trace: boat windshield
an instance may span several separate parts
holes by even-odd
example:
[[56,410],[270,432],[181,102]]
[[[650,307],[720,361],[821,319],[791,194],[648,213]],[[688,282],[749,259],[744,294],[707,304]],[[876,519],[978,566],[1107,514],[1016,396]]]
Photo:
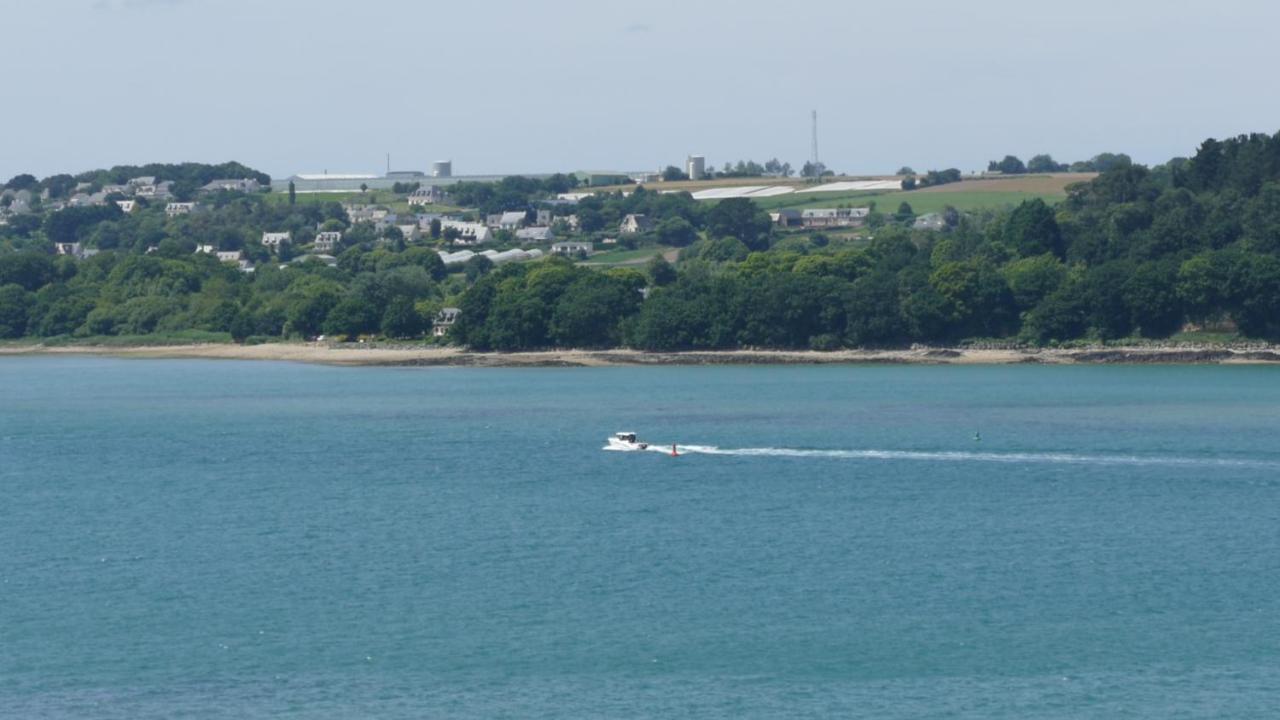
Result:
[[616,436],[618,439],[627,442],[636,442],[636,435],[633,433],[617,433]]

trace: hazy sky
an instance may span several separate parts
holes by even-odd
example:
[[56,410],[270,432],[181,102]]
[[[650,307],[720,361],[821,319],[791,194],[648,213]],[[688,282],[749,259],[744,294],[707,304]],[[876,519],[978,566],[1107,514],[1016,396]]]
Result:
[[781,158],[798,167],[810,154],[810,109],[819,111],[821,159],[832,169],[857,173],[890,173],[898,167],[979,169],[991,158],[1049,152],[1062,162],[1117,150],[1148,164],[1191,153],[1204,137],[1280,129],[1280,97],[1272,78],[1280,58],[1280,4],[1265,0],[1076,0],[1050,3],[1027,0],[802,0],[539,0],[340,0],[0,0],[4,56],[0,101],[0,174],[73,172],[125,163],[238,160],[279,177],[298,172],[382,171],[388,151],[396,169],[425,169],[433,159],[453,158],[456,174],[594,169],[654,169],[699,152],[717,166],[728,160]]

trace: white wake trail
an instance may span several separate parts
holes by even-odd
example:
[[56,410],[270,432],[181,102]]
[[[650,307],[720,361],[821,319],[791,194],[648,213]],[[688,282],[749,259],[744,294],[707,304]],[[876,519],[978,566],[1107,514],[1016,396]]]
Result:
[[[1280,462],[1247,459],[1125,455],[1083,454],[1056,452],[921,451],[878,449],[809,449],[772,447],[750,448],[721,448],[717,446],[675,444],[677,455],[699,455],[749,457],[777,457],[864,460],[950,462],[976,462],[1018,464],[1054,464],[1263,468],[1279,469]],[[645,451],[668,455],[672,454],[672,444],[652,443]]]

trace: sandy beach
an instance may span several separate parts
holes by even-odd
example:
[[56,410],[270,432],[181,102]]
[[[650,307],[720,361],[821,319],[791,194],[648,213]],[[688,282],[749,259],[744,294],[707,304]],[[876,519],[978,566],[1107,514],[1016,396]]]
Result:
[[211,344],[131,347],[14,345],[0,348],[0,355],[97,355],[127,358],[186,358],[298,362],[353,366],[575,367],[658,365],[806,364],[1116,364],[1259,364],[1280,363],[1280,348],[1264,346],[1246,348],[1200,347],[1105,347],[1070,349],[1005,349],[919,348],[892,350],[793,351],[763,350],[652,352],[629,350],[554,350],[512,353],[483,353],[448,347],[378,347],[356,344],[300,343],[272,343],[257,345]]

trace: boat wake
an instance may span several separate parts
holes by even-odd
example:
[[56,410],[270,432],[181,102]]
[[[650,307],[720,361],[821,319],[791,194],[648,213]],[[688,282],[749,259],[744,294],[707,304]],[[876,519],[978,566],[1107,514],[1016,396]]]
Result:
[[[698,455],[748,457],[774,457],[861,460],[992,463],[1017,464],[1068,464],[1091,465],[1217,467],[1280,469],[1280,462],[1274,461],[1228,458],[1204,458],[1200,457],[1085,454],[1054,452],[1016,452],[926,451],[875,449],[809,449],[770,447],[754,448],[725,448],[709,445],[692,445],[676,444],[677,455]],[[672,455],[673,444],[652,443],[646,448],[632,450]],[[605,446],[605,450],[620,450],[620,448]]]

